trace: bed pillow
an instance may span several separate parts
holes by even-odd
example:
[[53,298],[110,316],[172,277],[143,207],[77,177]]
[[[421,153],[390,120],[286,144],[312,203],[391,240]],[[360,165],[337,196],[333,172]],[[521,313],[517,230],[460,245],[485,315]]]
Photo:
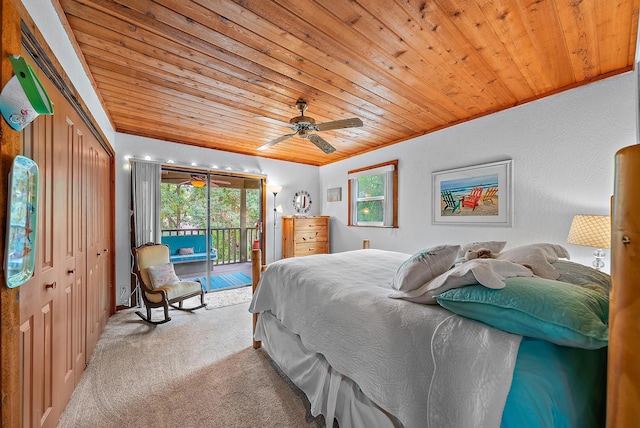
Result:
[[560,275],[551,263],[555,262],[560,258],[570,259],[568,251],[560,245],[544,243],[538,243],[514,248],[499,254],[496,259],[506,260],[525,265],[530,266],[535,275],[543,278],[557,280]]
[[192,247],[187,247],[185,248],[179,248],[178,250],[178,254],[181,255],[193,255],[194,253],[194,248]]
[[608,293],[611,287],[611,277],[607,273],[597,270],[594,268],[566,260],[558,260],[552,263],[553,267],[559,272],[560,277],[556,280],[577,285],[591,287],[599,287]]
[[431,280],[449,269],[453,264],[457,256],[460,246],[458,245],[442,245],[422,250],[413,255],[399,266],[392,281],[392,287],[398,290],[405,291],[410,291],[420,287]]
[[459,315],[479,321],[499,329],[512,333],[545,340],[559,345],[587,349],[598,349],[608,345],[608,295],[598,290],[578,286],[558,281],[536,278],[513,277],[505,280],[505,289],[493,290],[477,285],[451,290],[436,296],[437,303]]
[[162,265],[150,266],[147,269],[151,284],[154,289],[172,282],[180,281],[175,273],[173,263],[167,263]]
[[524,266],[506,261],[491,259],[474,259],[457,266],[445,272],[426,284],[413,291],[392,294],[388,297],[403,299],[417,303],[428,304],[436,304],[435,296],[447,290],[475,284],[480,284],[486,287],[498,289],[505,286],[504,282],[505,278],[516,276],[533,276],[532,271]]

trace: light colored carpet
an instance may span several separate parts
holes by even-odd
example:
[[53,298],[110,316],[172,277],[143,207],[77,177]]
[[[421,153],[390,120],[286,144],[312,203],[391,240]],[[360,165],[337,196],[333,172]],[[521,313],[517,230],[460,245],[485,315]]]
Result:
[[[226,290],[209,292],[205,294],[205,301],[207,304],[207,309],[212,309],[234,305],[249,302],[252,296],[252,290],[251,286],[241,286],[243,287],[234,288]],[[199,302],[199,298],[195,298],[185,301],[185,308],[193,303],[195,307]]]
[[170,309],[171,322],[156,327],[145,323],[134,314],[135,309],[124,310],[111,317],[88,365],[61,419],[59,427],[199,427],[324,427],[324,419],[311,417],[307,398],[282,375],[263,350],[253,350],[251,336],[252,317],[248,310],[250,287],[242,287],[249,292],[240,289],[209,293],[206,300],[237,304],[208,310],[201,309],[192,313]]

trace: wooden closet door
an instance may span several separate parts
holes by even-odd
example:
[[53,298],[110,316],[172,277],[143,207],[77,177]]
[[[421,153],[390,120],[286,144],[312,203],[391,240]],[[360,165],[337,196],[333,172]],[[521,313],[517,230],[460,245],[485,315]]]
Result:
[[40,116],[24,134],[24,152],[38,164],[40,173],[36,267],[33,278],[21,286],[21,330],[23,338],[23,359],[24,375],[23,380],[24,426],[55,427],[60,416],[66,405],[85,366],[83,337],[79,337],[78,330],[83,326],[83,305],[82,274],[76,275],[78,259],[82,260],[83,255],[78,252],[79,231],[78,220],[80,214],[76,205],[78,157],[78,134],[72,110],[52,87],[47,87],[48,92],[57,109],[56,116]]
[[57,419],[54,410],[54,373],[56,365],[54,344],[56,336],[54,314],[57,314],[59,301],[57,284],[59,273],[59,253],[56,248],[55,229],[56,211],[54,146],[46,143],[53,140],[53,119],[48,116],[37,118],[23,133],[24,154],[32,159],[38,164],[40,173],[38,211],[38,225],[34,277],[20,287],[20,324],[22,349],[23,383],[23,427],[55,426]]
[[[109,198],[91,197],[87,200],[87,312],[86,349],[87,355],[91,355],[99,337],[104,330],[110,313],[111,304],[110,263],[111,252],[109,251],[110,209]],[[96,144],[88,144],[88,157],[85,181],[87,185],[86,191],[87,195],[110,195],[110,161],[102,149]]]
[[83,178],[86,153],[83,125],[73,109],[46,79],[41,79],[56,108],[55,116],[39,116],[23,133],[23,153],[38,163],[40,174],[36,266],[33,278],[21,286],[20,295],[23,379],[23,427],[55,427],[86,366],[85,339],[86,289],[86,213],[84,205]]

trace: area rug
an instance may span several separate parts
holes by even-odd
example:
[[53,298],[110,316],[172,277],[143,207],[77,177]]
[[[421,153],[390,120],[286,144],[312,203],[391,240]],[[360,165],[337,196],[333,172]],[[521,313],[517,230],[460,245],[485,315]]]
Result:
[[[219,290],[237,287],[246,285],[250,285],[252,282],[251,277],[243,273],[238,272],[238,273],[225,274],[213,276],[210,277],[209,287],[208,290],[210,291]],[[203,288],[206,284],[206,277],[198,277],[193,280],[198,280],[203,284]]]
[[237,288],[215,291],[206,293],[205,298],[207,305],[207,309],[213,309],[236,305],[248,302],[252,299],[252,287],[248,286],[242,286]]

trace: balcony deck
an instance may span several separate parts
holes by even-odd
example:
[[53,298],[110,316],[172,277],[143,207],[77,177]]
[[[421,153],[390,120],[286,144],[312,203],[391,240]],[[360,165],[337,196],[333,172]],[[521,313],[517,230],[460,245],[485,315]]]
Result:
[[[180,246],[195,247],[196,252],[201,252],[206,255],[209,248],[215,248],[215,258],[209,261],[201,260],[174,262],[174,268],[176,273],[182,280],[195,279],[205,280],[208,262],[210,266],[210,276],[215,279],[215,277],[225,277],[224,281],[220,278],[215,286],[211,286],[205,289],[210,292],[242,286],[246,281],[248,285],[252,282],[245,277],[251,278],[251,252],[252,244],[257,238],[257,230],[253,228],[214,228],[210,230],[209,247],[207,247],[207,229],[162,229],[162,238],[170,248],[173,254]],[[237,274],[247,275],[241,277]]]
[[[210,277],[218,277],[228,275],[228,276],[240,273],[245,275],[251,279],[251,261],[247,262],[241,262],[228,264],[214,265],[210,273]],[[181,279],[186,280],[197,278],[202,278],[206,277],[206,267],[205,262],[193,262],[191,263],[183,263],[175,265],[176,273]],[[247,284],[242,283],[238,285],[231,285],[227,287],[205,290],[208,292],[213,292],[235,288],[251,284],[250,280]],[[197,265],[201,267],[188,266],[190,265]]]

